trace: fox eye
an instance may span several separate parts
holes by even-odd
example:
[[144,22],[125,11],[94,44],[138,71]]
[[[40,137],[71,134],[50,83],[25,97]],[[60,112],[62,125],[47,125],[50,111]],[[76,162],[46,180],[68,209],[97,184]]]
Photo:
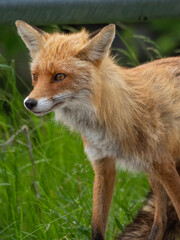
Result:
[[54,81],[61,81],[65,79],[66,77],[66,75],[62,73],[59,73],[54,76]]
[[39,77],[35,74],[33,74],[33,80],[36,82],[38,78]]

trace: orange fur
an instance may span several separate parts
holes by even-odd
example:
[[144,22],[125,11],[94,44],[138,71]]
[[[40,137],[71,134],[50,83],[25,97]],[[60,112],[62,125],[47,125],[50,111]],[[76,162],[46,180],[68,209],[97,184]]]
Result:
[[116,172],[115,167],[115,163],[114,159],[104,159],[99,162],[97,162],[93,164],[93,168],[95,173],[94,185],[93,194],[93,207],[92,228],[92,237],[96,239],[98,234],[104,238],[106,230],[108,217],[109,210],[112,198],[114,186]]
[[[18,31],[29,49],[32,57],[31,71],[38,76],[38,82],[33,82],[34,89],[25,101],[33,99],[36,103],[30,110],[36,114],[45,114],[51,111],[55,111],[57,118],[74,129],[79,131],[83,137],[86,152],[93,165],[95,172],[93,221],[93,231],[92,240],[104,239],[107,220],[112,194],[109,183],[113,186],[115,177],[114,160],[120,160],[127,168],[145,171],[151,180],[156,179],[157,184],[152,184],[154,191],[156,203],[156,212],[150,239],[161,240],[165,229],[165,222],[162,231],[157,231],[157,226],[162,227],[162,223],[166,217],[166,212],[161,205],[158,209],[160,201],[165,207],[164,190],[168,194],[180,219],[180,181],[174,164],[180,157],[180,57],[157,60],[131,69],[119,67],[109,55],[109,49],[113,40],[115,32],[115,25],[109,25],[89,37],[89,33],[84,30],[80,32],[71,34],[61,34],[57,33],[49,34],[37,30],[22,21],[17,21]],[[61,82],[54,82],[53,77],[58,73],[66,74],[66,79]],[[66,99],[57,103],[55,97],[62,97],[63,92],[69,94]],[[163,216],[157,218],[159,212]]]

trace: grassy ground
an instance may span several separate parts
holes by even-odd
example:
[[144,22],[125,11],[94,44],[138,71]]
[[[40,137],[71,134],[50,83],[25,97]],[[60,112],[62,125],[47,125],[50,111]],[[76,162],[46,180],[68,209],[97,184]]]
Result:
[[[4,240],[45,239],[43,240],[78,239],[90,239],[92,207],[92,202],[93,172],[91,166],[84,153],[82,143],[78,134],[69,132],[69,130],[53,121],[53,114],[39,118],[33,115],[24,108],[23,103],[23,98],[16,88],[16,81],[23,81],[15,74],[13,61],[10,65],[0,56],[0,79],[4,80],[0,88],[0,144],[2,144],[20,129],[24,125],[28,126],[31,138],[33,158],[35,162],[36,173],[33,170],[25,133],[23,132],[18,135],[13,143],[5,148],[0,147],[0,239]],[[107,235],[107,239],[111,239],[123,229],[124,225],[130,222],[143,202],[148,189],[148,185],[146,177],[142,174],[131,174],[124,172],[118,170],[114,197],[110,213]],[[129,59],[134,62],[134,56],[129,48]],[[33,186],[36,185],[37,189]]]

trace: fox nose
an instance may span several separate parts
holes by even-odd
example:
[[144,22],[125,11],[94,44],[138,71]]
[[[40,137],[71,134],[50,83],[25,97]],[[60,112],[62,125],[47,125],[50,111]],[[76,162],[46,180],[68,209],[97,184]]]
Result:
[[30,110],[32,110],[34,106],[35,107],[37,105],[37,101],[35,99],[31,98],[29,99],[24,102],[24,103],[26,107]]

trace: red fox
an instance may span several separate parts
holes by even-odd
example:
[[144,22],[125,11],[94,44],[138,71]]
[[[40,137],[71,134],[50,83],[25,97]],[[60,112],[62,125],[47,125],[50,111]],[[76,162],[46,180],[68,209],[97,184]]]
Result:
[[82,137],[86,154],[91,162],[95,173],[93,196],[92,240],[104,240],[107,226],[108,215],[113,193],[116,172],[115,163],[120,161],[125,168],[134,170],[143,171],[147,173],[154,196],[155,209],[149,240],[162,240],[167,224],[167,200],[169,196],[180,220],[180,179],[175,165],[180,159],[180,57],[162,59],[129,69],[118,66],[110,55],[110,48],[115,35],[115,25],[111,24],[90,35],[85,29],[77,33],[67,34],[54,33],[50,34],[33,27],[22,21],[16,21],[18,32],[28,48],[32,59],[31,65],[32,79],[34,89],[24,101],[25,107],[36,115],[41,116],[54,110],[56,120],[62,122],[80,133]]

